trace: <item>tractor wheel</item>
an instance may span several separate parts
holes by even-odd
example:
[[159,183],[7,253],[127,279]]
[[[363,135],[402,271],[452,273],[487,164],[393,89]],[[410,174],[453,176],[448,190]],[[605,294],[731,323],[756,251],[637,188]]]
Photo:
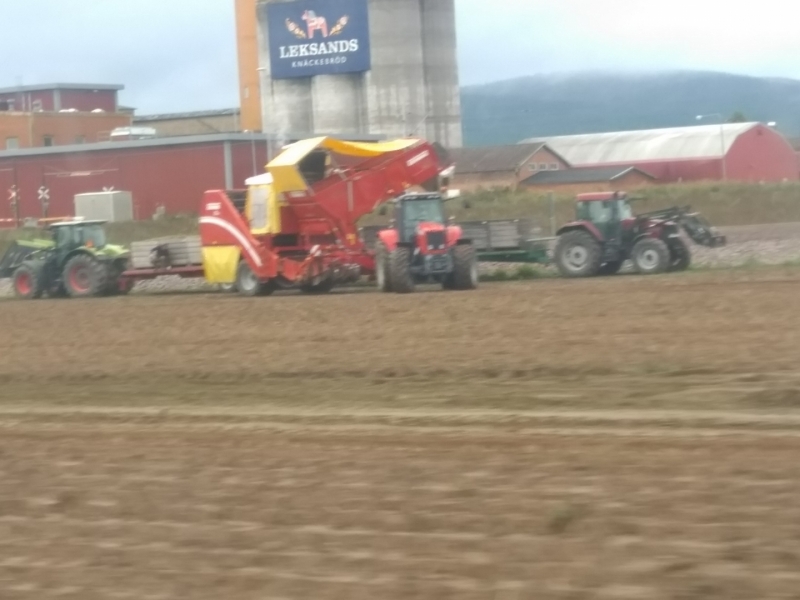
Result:
[[241,295],[248,297],[264,296],[269,295],[275,290],[270,283],[261,283],[246,261],[242,261],[238,266],[236,280],[236,288]]
[[583,230],[573,230],[559,236],[554,253],[556,264],[562,276],[574,278],[579,277],[590,277],[596,275],[600,271],[602,256],[602,247],[596,238],[588,232]]
[[127,278],[119,278],[114,280],[110,286],[109,295],[125,296],[129,294],[135,286],[135,282],[131,279]]
[[603,264],[598,271],[598,275],[605,276],[616,275],[620,270],[622,266],[624,261],[611,261]]
[[108,265],[97,260],[87,254],[78,254],[69,260],[64,267],[63,276],[64,287],[70,297],[75,298],[97,297],[106,293],[108,289],[109,273]]
[[124,279],[120,276],[126,271],[127,263],[117,260],[109,270],[108,282],[106,292],[108,296],[127,295],[133,289],[135,282],[129,279]]
[[444,289],[457,290],[473,290],[477,288],[479,282],[477,261],[474,247],[470,244],[464,244],[455,246],[453,253],[453,272],[447,277],[443,283]]
[[391,281],[393,291],[397,293],[412,293],[415,288],[415,283],[411,271],[411,266],[412,250],[407,247],[398,246],[389,256],[389,277]]
[[653,238],[643,238],[634,245],[632,252],[632,260],[637,271],[641,274],[657,274],[665,272],[670,266],[670,254],[669,249],[666,243],[659,239]]
[[687,270],[691,264],[692,258],[690,249],[684,240],[679,238],[675,238],[670,246],[670,264],[669,271],[674,272],[678,272]]
[[30,264],[23,264],[15,270],[13,277],[13,287],[16,296],[21,299],[38,299],[42,297],[44,289],[42,278],[43,270],[41,266],[37,266]]
[[388,293],[392,291],[391,279],[390,278],[389,255],[385,246],[381,243],[379,243],[376,248],[375,266],[376,272],[376,280],[378,288],[381,292]]

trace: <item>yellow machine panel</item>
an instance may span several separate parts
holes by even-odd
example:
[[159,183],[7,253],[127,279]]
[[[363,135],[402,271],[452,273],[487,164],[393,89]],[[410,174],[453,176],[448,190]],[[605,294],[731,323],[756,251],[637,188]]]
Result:
[[235,283],[237,269],[240,259],[240,249],[235,246],[202,247],[203,263],[206,281],[210,283],[225,284],[230,284]]

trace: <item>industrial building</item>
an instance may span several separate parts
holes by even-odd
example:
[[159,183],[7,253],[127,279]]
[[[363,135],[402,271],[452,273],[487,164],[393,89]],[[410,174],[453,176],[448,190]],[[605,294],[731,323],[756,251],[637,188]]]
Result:
[[[214,110],[144,115],[136,115],[133,119],[134,125],[156,129],[158,137],[170,137],[188,135],[204,135],[239,132],[243,130],[240,123],[240,109],[220,109]],[[251,131],[260,131],[260,127]]]
[[563,194],[577,194],[589,192],[616,191],[632,191],[657,183],[655,177],[633,166],[610,166],[612,167],[572,168],[556,171],[541,171],[520,182],[519,187],[527,189],[536,189],[557,192]]
[[49,84],[0,88],[0,147],[9,150],[28,148],[90,143],[110,140],[112,131],[116,128],[130,126],[132,117],[118,105],[118,92],[124,88],[120,85],[74,84]]
[[454,0],[237,0],[237,18],[243,128],[297,137],[335,132],[351,135],[419,136],[451,148],[462,146],[460,94],[458,77]]
[[524,140],[522,144],[545,143],[576,168],[611,166],[635,167],[652,176],[661,183],[718,180],[749,182],[770,182],[793,181],[800,179],[796,155],[790,143],[778,131],[759,123],[736,123],[729,124],[541,138]]
[[543,143],[482,147],[472,147],[452,149],[450,155],[456,166],[454,185],[463,191],[472,191],[479,188],[515,187],[521,182],[540,172],[557,172],[569,168],[569,164],[560,156]]

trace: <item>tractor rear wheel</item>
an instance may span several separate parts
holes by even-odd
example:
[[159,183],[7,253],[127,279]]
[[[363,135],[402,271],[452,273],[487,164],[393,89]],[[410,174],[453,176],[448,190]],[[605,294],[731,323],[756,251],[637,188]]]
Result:
[[624,261],[619,260],[617,261],[612,261],[604,263],[599,269],[598,274],[602,276],[616,275],[620,270],[622,266]]
[[670,266],[670,254],[668,246],[664,241],[654,238],[643,238],[634,245],[632,252],[632,260],[637,271],[641,274],[657,274],[665,272]]
[[41,266],[30,264],[23,264],[15,270],[13,277],[13,287],[16,296],[21,299],[38,299],[42,297],[44,289],[42,278],[43,270]]
[[108,265],[87,254],[78,254],[69,260],[66,264],[63,271],[63,283],[69,297],[76,298],[99,297],[108,291],[109,271]]
[[376,247],[375,267],[376,277],[376,281],[378,288],[381,292],[388,293],[392,291],[392,287],[389,270],[389,254],[386,248],[382,243],[378,243]]
[[479,280],[476,254],[472,244],[462,244],[455,247],[453,251],[453,272],[445,279],[444,284],[445,289],[458,290],[475,290],[478,286]]
[[393,291],[397,293],[410,293],[414,292],[415,284],[411,271],[411,266],[412,250],[407,247],[399,246],[389,255],[389,278],[391,282]]
[[269,295],[274,291],[274,287],[269,283],[261,283],[246,261],[241,261],[237,269],[236,282],[236,289],[242,295],[248,297],[264,296]]
[[559,236],[554,253],[556,265],[562,276],[575,278],[580,277],[590,277],[598,274],[601,266],[602,250],[600,242],[590,233],[584,230],[572,230]]
[[687,270],[691,264],[692,258],[690,248],[683,239],[675,238],[669,248],[671,261],[670,264],[669,271],[674,272],[678,272]]

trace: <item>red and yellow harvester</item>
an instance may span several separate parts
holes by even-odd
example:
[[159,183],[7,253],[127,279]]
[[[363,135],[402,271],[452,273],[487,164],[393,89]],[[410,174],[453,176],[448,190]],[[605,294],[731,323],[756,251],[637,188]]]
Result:
[[267,165],[267,174],[250,182],[248,192],[209,191],[205,194],[199,215],[205,276],[210,283],[235,284],[243,295],[266,295],[277,289],[294,287],[312,293],[328,292],[335,286],[375,273],[375,255],[364,246],[358,234],[358,221],[381,205],[418,187],[428,191],[439,191],[442,176],[453,169],[438,147],[419,139],[407,139],[378,143],[354,143],[321,137],[297,142],[286,147],[283,152]]

